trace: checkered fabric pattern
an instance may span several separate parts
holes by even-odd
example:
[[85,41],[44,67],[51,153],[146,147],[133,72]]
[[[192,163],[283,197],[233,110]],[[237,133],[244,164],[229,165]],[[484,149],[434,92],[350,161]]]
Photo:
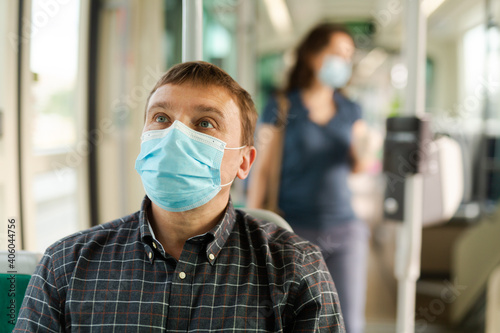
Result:
[[147,211],[151,201],[146,197],[139,212],[64,238],[48,248],[30,281],[14,332],[271,332],[345,332],[336,290],[318,247],[271,223],[263,222],[234,209],[230,201],[223,218],[209,233],[188,239],[178,261],[166,253],[152,234],[147,219]]

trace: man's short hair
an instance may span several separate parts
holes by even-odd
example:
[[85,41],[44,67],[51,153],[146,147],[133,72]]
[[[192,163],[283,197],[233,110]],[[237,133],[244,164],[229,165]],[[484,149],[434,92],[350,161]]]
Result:
[[147,113],[147,106],[151,97],[157,89],[164,85],[169,84],[180,85],[185,83],[197,86],[215,86],[224,88],[233,98],[240,110],[240,118],[242,131],[241,136],[241,140],[243,145],[253,146],[255,128],[258,116],[256,109],[250,94],[239,85],[232,77],[219,67],[204,61],[196,61],[194,62],[187,62],[178,64],[172,67],[161,77],[152,90],[147,100],[145,114]]

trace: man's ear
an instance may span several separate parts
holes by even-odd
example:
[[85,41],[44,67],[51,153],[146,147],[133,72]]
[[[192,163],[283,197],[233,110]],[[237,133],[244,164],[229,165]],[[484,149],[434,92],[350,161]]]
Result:
[[255,147],[253,146],[249,146],[251,147],[247,147],[243,148],[243,151],[241,156],[241,160],[238,171],[237,176],[240,179],[246,179],[254,162],[256,157],[257,152]]

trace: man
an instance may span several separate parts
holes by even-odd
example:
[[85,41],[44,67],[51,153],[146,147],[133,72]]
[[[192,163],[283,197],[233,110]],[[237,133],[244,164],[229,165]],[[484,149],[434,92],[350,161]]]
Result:
[[257,153],[253,145],[253,136],[257,115],[251,97],[225,72],[213,65],[203,62],[190,62],[174,66],[159,80],[148,98],[141,148],[135,165],[147,193],[139,212],[67,237],[48,248],[29,284],[15,331],[44,332],[76,331],[193,332],[344,332],[337,293],[318,248],[295,235],[272,224],[257,220],[233,208],[229,194],[230,185],[235,177],[246,179]]

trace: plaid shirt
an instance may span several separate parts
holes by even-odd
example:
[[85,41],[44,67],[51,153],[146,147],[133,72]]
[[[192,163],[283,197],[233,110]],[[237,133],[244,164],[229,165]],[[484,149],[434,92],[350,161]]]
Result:
[[178,261],[165,252],[162,246],[154,237],[149,226],[146,213],[151,201],[146,197],[139,212],[67,237],[48,248],[30,281],[14,332],[262,332],[345,332],[336,290],[319,249],[310,243],[287,231],[272,224],[261,221],[233,208],[230,201],[223,218],[210,232],[188,239]]

